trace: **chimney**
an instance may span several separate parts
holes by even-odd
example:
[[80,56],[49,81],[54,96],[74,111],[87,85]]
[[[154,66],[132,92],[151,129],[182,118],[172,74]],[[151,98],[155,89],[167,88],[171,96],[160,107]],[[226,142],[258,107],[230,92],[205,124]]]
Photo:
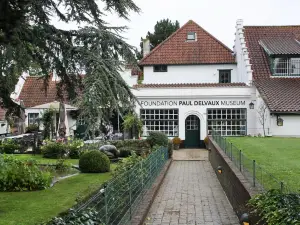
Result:
[[149,39],[143,39],[143,57],[144,57],[150,53],[150,43]]

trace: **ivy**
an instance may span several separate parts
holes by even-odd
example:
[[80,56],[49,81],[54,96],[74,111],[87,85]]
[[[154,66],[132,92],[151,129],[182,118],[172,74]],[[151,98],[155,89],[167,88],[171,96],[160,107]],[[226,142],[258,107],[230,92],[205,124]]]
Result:
[[270,190],[270,191],[258,195],[254,197],[250,200],[248,204],[253,208],[252,212],[262,217],[261,221],[265,221],[266,224],[271,225],[300,225],[300,193],[292,193],[288,194],[282,193],[278,190]]

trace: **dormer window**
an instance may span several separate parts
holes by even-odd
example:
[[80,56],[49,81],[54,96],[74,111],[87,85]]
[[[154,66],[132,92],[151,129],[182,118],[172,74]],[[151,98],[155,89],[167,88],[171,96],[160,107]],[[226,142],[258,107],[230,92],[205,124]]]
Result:
[[188,32],[187,35],[187,41],[195,41],[196,39],[196,32]]
[[299,76],[300,74],[300,58],[285,58],[281,57],[283,58],[276,58],[271,61],[272,73],[273,76]]
[[167,72],[167,65],[156,65],[153,67],[153,71],[156,72]]

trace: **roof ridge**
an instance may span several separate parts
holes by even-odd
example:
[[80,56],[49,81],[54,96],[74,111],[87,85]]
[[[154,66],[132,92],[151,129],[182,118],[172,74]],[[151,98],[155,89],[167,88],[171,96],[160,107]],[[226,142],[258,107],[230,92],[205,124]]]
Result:
[[276,28],[281,27],[290,27],[288,28],[292,27],[296,27],[299,28],[300,26],[300,25],[246,25],[248,26],[244,26],[244,28],[265,28],[263,27],[267,28],[272,27]]
[[196,23],[192,20],[190,20],[181,27],[173,33],[166,39],[158,45],[148,54],[139,61],[139,64],[146,60],[150,55],[151,55],[166,42],[172,37],[185,27],[188,23],[192,22]]

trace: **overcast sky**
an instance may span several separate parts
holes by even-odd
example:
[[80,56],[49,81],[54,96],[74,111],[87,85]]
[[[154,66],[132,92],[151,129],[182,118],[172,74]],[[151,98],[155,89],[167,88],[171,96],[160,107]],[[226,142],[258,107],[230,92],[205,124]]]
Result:
[[148,31],[153,31],[154,26],[158,20],[168,18],[174,21],[178,20],[181,26],[191,19],[193,20],[221,41],[230,48],[232,49],[234,42],[235,25],[237,19],[243,19],[245,25],[300,25],[300,18],[299,14],[300,4],[300,0],[239,0],[135,0],[135,2],[142,10],[141,14],[131,13],[130,17],[130,21],[123,20],[114,15],[109,14],[106,19],[111,25],[126,25],[130,29],[122,35],[127,38],[129,43],[139,48],[140,38],[145,36]]

